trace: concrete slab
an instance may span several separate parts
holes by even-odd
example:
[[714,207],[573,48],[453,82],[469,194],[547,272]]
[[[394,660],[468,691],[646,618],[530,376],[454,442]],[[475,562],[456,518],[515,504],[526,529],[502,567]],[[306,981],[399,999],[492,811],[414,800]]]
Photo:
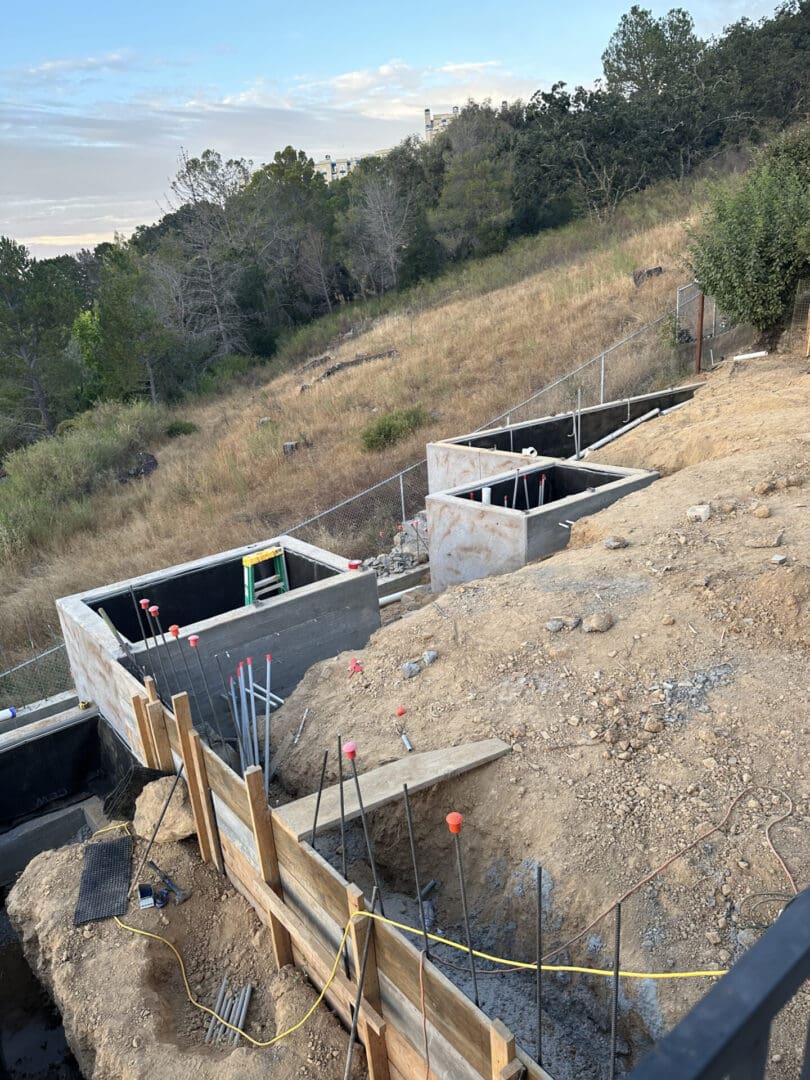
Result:
[[[403,783],[408,785],[409,793],[413,793],[495,760],[510,752],[509,744],[495,738],[439,750],[413,753],[361,775],[359,781],[364,808],[368,812],[402,796]],[[317,792],[279,808],[274,812],[299,840],[308,839],[311,835]],[[340,824],[339,784],[323,790],[319,814],[317,835]],[[351,820],[360,816],[359,806],[353,781],[349,775],[344,785],[345,820]]]

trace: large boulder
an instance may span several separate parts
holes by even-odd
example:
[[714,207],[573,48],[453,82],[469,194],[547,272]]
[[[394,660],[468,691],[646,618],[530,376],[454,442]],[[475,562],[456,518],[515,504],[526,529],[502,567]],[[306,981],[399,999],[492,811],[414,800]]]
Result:
[[[156,837],[156,843],[168,843],[184,839],[195,833],[194,820],[187,787],[185,780],[180,778]],[[137,800],[134,821],[134,828],[137,835],[146,839],[150,838],[175,781],[175,777],[167,776],[146,785]]]

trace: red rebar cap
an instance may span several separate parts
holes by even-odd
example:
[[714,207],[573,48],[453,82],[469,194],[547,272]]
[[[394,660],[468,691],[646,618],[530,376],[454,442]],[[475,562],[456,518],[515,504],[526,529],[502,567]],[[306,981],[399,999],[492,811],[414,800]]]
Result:
[[191,635],[188,640],[189,646],[194,648],[198,646],[200,640],[198,635]]
[[348,570],[359,570],[362,564],[360,560],[349,560],[348,565]]
[[406,714],[406,707],[400,706],[396,709],[396,715],[400,717]]
[[149,607],[149,614],[154,618],[158,617],[159,611],[159,605],[153,605]]
[[269,653],[267,654],[266,655],[266,660],[268,661],[272,661],[272,655],[273,654]]
[[246,663],[251,666],[252,666],[252,658],[248,656],[246,659]]
[[463,821],[463,815],[457,812],[451,812],[446,817],[446,822],[451,833],[456,834],[461,832]]
[[176,638],[179,637],[180,629],[179,624],[171,624],[168,629],[171,635]]
[[356,758],[357,750],[356,745],[353,741],[343,744],[343,751],[348,760],[352,760]]
[[139,602],[140,607],[145,611],[149,608],[150,602],[148,598],[142,598]]

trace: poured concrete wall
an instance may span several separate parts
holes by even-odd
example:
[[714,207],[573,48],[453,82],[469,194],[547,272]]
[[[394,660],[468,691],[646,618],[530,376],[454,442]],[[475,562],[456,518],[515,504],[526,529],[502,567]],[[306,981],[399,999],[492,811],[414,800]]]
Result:
[[[647,486],[658,477],[657,473],[644,470],[631,470],[604,465],[582,467],[566,461],[566,470],[601,474],[610,478],[595,490],[578,492],[527,512],[505,506],[489,505],[465,497],[469,492],[468,484],[447,492],[428,495],[426,502],[430,551],[431,588],[435,591],[485,577],[514,571],[529,562],[544,558],[567,546],[570,534],[565,524],[598,511],[633,491]],[[517,471],[518,476],[536,478],[548,464],[538,464],[535,458],[531,464]],[[514,470],[485,479],[486,485],[513,480],[516,474]]]
[[[255,657],[257,677],[264,683],[265,653],[273,653],[273,691],[286,697],[310,665],[346,649],[360,649],[380,623],[376,578],[372,571],[349,571],[347,560],[296,539],[283,536],[210,557],[213,563],[235,558],[277,543],[297,554],[338,571],[334,576],[299,587],[254,607],[237,609],[183,628],[180,643],[167,642],[175,662],[176,678],[162,645],[159,654],[167,661],[161,670],[154,647],[145,654],[147,671],[154,669],[164,701],[170,692],[188,689],[189,679],[177,649],[184,648],[190,671],[195,723],[204,728],[213,719],[199,667],[186,642],[190,633],[200,634],[200,651],[215,706],[223,721],[228,715],[226,702],[215,695],[222,689],[213,655],[232,652],[234,662],[249,655]],[[131,747],[139,745],[131,703],[133,694],[144,692],[142,682],[129,664],[123,647],[98,613],[89,606],[130,587],[148,592],[151,585],[165,577],[176,578],[207,563],[202,559],[58,600],[56,604],[75,688],[81,699],[91,701]],[[137,662],[144,653],[144,645],[136,644],[129,650]],[[223,667],[228,670],[228,661],[223,655]]]
[[[524,447],[534,447],[539,457],[570,458],[575,452],[573,429],[574,412],[570,412],[478,432],[427,445],[428,489],[431,494],[478,482],[485,478],[526,463],[526,457],[520,453]],[[638,396],[583,409],[580,415],[582,449],[587,447],[629,422],[656,408],[664,410],[691,399],[702,384],[696,383],[669,390]]]

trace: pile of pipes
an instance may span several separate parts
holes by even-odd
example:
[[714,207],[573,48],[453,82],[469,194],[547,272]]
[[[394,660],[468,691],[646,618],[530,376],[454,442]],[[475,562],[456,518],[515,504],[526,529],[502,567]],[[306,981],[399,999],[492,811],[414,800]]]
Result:
[[[236,733],[242,774],[251,766],[263,766],[265,794],[269,795],[270,767],[270,712],[283,704],[285,700],[271,692],[272,654],[267,654],[264,686],[254,679],[253,662],[250,656],[244,661],[239,661],[235,676],[230,674],[228,682],[229,702]],[[257,700],[264,705],[264,737],[260,746],[259,733],[259,720],[257,716]]]
[[223,1043],[227,1046],[236,1046],[240,1038],[240,1032],[243,1028],[252,992],[252,986],[249,982],[240,990],[229,991],[227,975],[222,982],[214,1008],[216,1016],[212,1016],[204,1041],[214,1044]]

